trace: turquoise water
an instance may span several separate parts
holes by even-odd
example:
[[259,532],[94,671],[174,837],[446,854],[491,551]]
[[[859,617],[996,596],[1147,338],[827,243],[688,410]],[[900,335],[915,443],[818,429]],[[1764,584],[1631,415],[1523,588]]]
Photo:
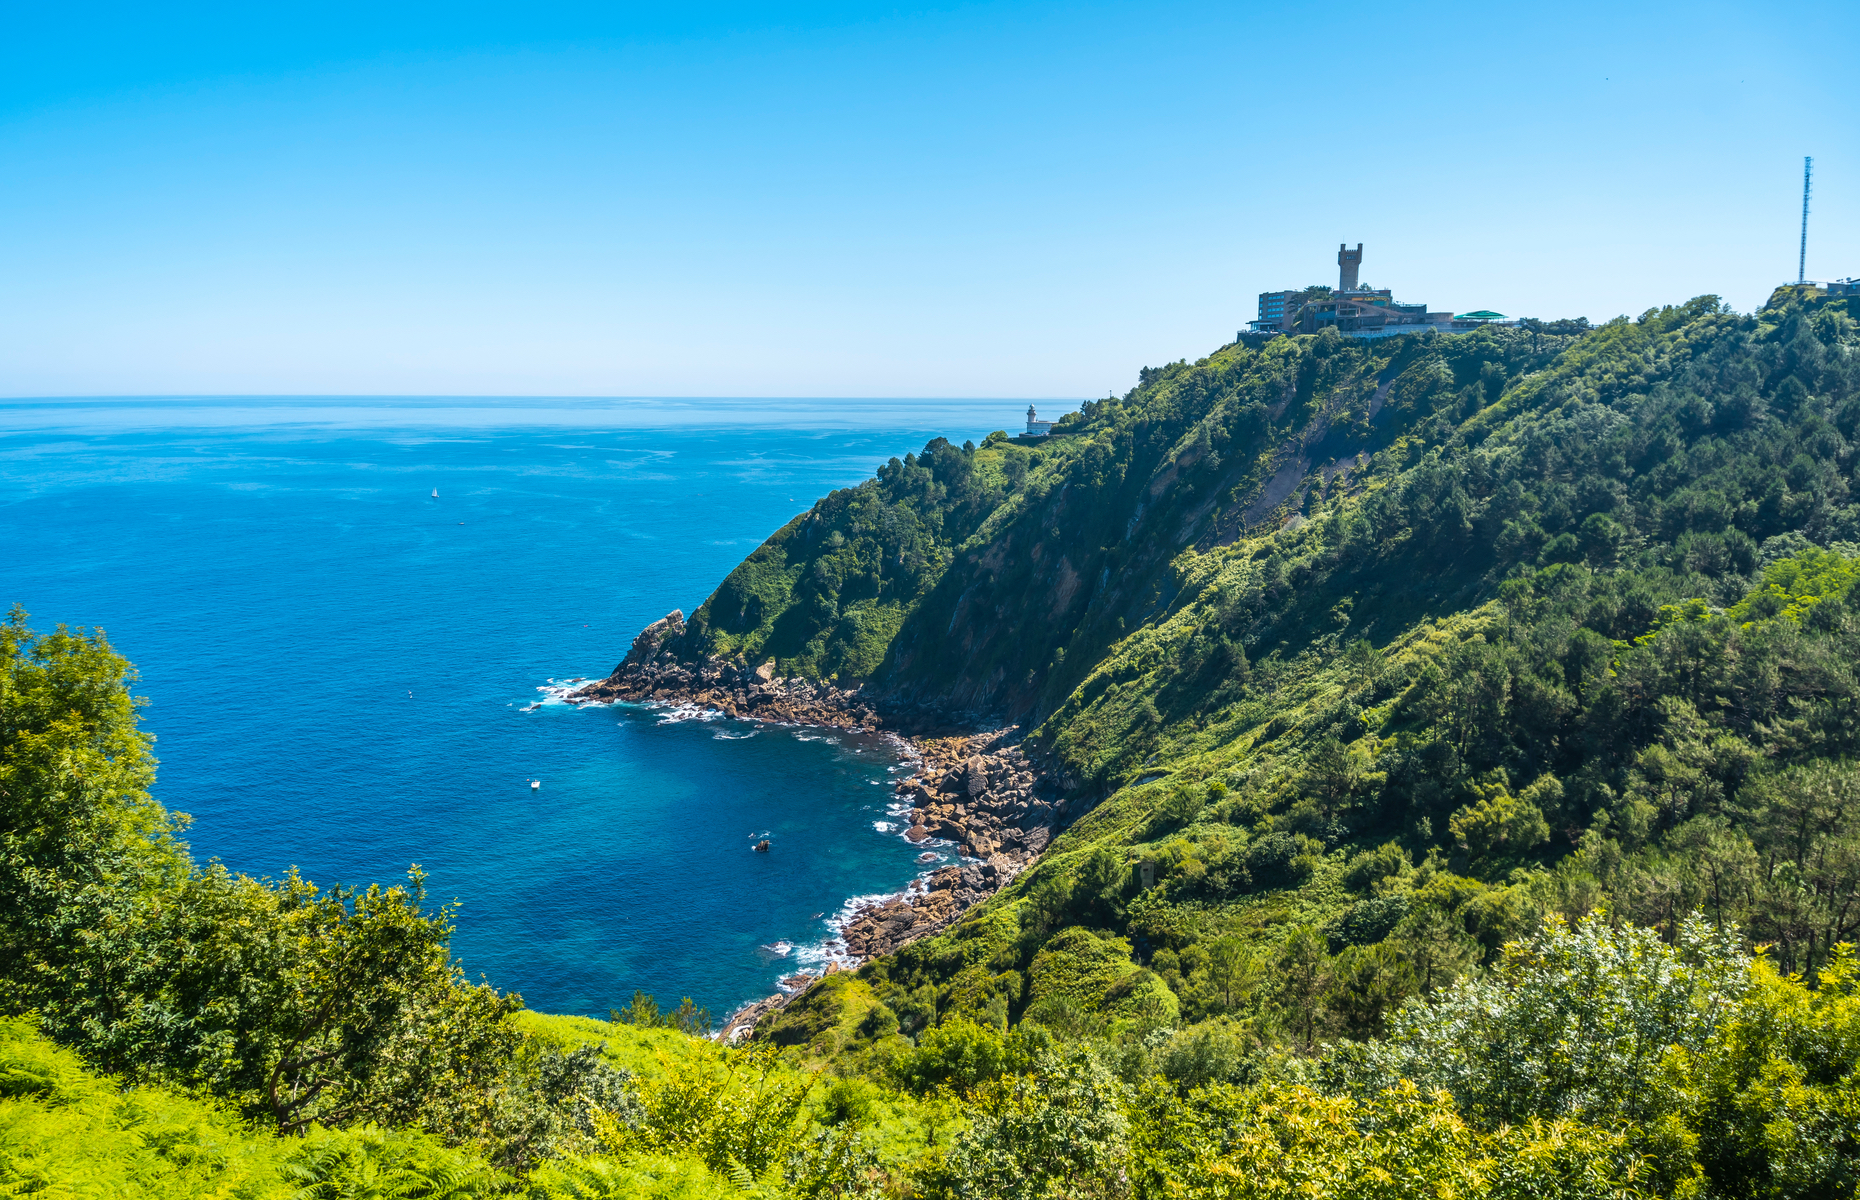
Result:
[[[318,401],[244,400],[0,403],[0,603],[25,605],[35,626],[100,625],[140,670],[145,727],[158,737],[160,799],[196,819],[188,836],[197,857],[273,877],[293,864],[319,883],[394,880],[420,862],[433,899],[461,902],[454,948],[466,967],[542,1010],[601,1014],[643,988],[668,1002],[687,995],[719,1014],[770,991],[774,980],[813,960],[848,898],[897,890],[919,871],[915,849],[885,826],[893,753],[883,742],[818,731],[701,720],[638,707],[529,709],[550,681],[606,675],[642,626],[676,606],[690,612],[734,564],[814,498],[939,435],[978,438],[1024,413],[1015,403]],[[765,834],[773,853],[749,850]]]

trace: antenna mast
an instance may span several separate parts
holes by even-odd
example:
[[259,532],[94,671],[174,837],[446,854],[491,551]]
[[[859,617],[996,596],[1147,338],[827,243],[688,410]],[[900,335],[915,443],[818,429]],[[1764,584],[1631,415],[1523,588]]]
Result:
[[1798,285],[1805,283],[1806,234],[1808,221],[1812,168],[1812,157],[1805,155],[1801,233],[1798,267]]

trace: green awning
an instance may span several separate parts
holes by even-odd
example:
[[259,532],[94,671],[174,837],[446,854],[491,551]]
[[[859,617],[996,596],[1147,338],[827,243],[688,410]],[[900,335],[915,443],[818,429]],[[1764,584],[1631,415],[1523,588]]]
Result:
[[1466,313],[1458,314],[1455,319],[1466,320],[1486,320],[1503,319],[1505,314],[1486,310],[1482,310]]

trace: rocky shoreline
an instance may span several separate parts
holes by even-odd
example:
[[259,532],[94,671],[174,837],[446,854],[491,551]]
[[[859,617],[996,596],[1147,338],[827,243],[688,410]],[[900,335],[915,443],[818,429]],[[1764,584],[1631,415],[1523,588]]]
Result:
[[[841,921],[828,972],[887,954],[944,928],[1006,884],[1038,858],[1068,813],[1059,785],[1021,750],[1018,726],[932,737],[929,732],[979,725],[975,714],[949,714],[926,704],[871,699],[862,687],[842,689],[827,683],[778,677],[771,662],[755,667],[718,658],[692,662],[671,652],[685,630],[682,612],[675,611],[642,631],[611,676],[563,694],[573,704],[625,702],[701,706],[733,718],[884,733],[897,738],[918,769],[895,785],[897,806],[909,805],[908,841],[954,845],[965,860],[915,880],[904,892],[856,909]],[[776,1010],[818,977],[804,973],[782,981],[783,991],[737,1010],[721,1035],[730,1040],[748,1035],[758,1020]]]

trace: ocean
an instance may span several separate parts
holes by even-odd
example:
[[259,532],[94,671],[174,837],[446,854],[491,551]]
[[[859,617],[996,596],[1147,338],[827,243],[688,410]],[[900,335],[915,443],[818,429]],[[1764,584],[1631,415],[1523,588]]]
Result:
[[736,563],[812,500],[941,435],[959,442],[1023,420],[1016,402],[333,400],[241,398],[0,402],[0,603],[25,606],[34,627],[99,626],[138,669],[144,728],[157,737],[158,799],[194,818],[187,838],[197,859],[272,878],[294,865],[318,884],[397,882],[418,862],[432,902],[458,902],[453,950],[467,971],[545,1011],[602,1015],[644,990],[668,1006],[686,995],[718,1016],[772,991],[777,978],[820,963],[832,920],[855,898],[897,891],[924,868],[886,811],[899,760],[882,738],[702,718],[658,708],[533,706],[553,683],[608,674],[640,628],[676,607],[689,614]]

